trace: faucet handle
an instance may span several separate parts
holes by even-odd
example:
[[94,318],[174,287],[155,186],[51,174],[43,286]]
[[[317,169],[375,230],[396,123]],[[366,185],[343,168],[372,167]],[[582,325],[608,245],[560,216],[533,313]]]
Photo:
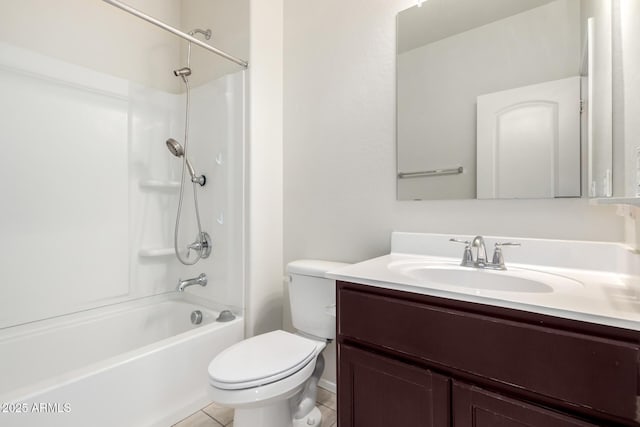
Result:
[[465,244],[466,245],[464,249],[463,257],[460,265],[463,266],[468,266],[473,264],[473,258],[470,245],[471,245],[471,241],[462,240],[460,239],[450,238],[449,241],[457,243]]
[[520,243],[510,242],[497,242],[496,244],[495,242],[495,247],[498,248],[504,246],[521,246],[521,244]]
[[468,246],[472,243],[471,242],[467,240],[458,239],[454,238],[450,238],[449,241],[452,242],[464,244]]
[[496,242],[494,252],[492,259],[492,264],[502,269],[505,269],[504,263],[504,259],[501,248],[504,246],[521,246],[521,243],[507,242]]
[[189,258],[190,258],[191,252],[192,250],[199,253],[200,252],[202,251],[202,247],[203,247],[202,243],[200,241],[196,241],[193,243],[188,245],[187,248],[188,248],[186,257]]

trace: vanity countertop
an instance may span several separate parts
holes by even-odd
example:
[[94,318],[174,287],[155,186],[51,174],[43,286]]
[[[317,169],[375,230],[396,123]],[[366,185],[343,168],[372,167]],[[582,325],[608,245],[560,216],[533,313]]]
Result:
[[[640,275],[620,272],[621,268],[603,269],[603,263],[593,263],[599,269],[589,269],[589,249],[582,251],[583,261],[569,267],[506,261],[508,272],[529,271],[547,273],[576,284],[575,286],[557,286],[550,292],[513,292],[505,289],[493,290],[443,284],[414,277],[398,271],[393,265],[416,263],[444,267],[449,266],[453,269],[475,271],[468,267],[459,267],[460,258],[442,255],[437,247],[447,247],[441,235],[425,235],[431,238],[429,249],[438,255],[431,255],[400,252],[393,249],[407,249],[406,242],[415,238],[416,234],[394,233],[392,239],[392,250],[390,254],[343,267],[329,272],[326,277],[338,280],[377,287],[520,310],[547,315],[623,328],[640,331]],[[577,242],[576,250],[594,243]],[[544,246],[544,241],[535,239],[535,244]],[[533,239],[518,239],[524,244]],[[552,243],[559,242],[566,245],[568,241],[548,241]],[[491,272],[498,275],[505,272]]]

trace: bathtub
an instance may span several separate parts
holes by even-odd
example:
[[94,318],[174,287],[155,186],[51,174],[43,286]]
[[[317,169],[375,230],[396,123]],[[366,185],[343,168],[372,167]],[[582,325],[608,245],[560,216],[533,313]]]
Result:
[[[244,323],[241,317],[227,323],[215,322],[218,313],[186,295],[166,294],[0,330],[0,426],[66,427],[83,426],[127,427],[150,426],[167,427],[207,404],[207,366],[211,359],[222,350],[243,338]],[[195,309],[204,313],[201,325],[193,325],[189,317]]]

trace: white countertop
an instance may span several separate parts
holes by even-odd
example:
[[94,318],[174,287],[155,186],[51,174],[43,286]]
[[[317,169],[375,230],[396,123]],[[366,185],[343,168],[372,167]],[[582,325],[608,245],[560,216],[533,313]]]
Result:
[[582,268],[565,268],[554,266],[506,262],[507,268],[532,270],[562,276],[580,282],[573,286],[556,288],[553,292],[541,293],[488,290],[431,283],[403,274],[390,266],[395,263],[422,262],[444,265],[458,266],[461,258],[392,252],[391,254],[335,269],[326,274],[329,278],[382,288],[409,292],[426,295],[520,310],[570,319],[640,331],[640,276],[624,273]]

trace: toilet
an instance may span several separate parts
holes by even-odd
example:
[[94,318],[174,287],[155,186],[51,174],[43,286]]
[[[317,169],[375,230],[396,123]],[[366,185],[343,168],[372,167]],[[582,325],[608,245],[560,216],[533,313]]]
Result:
[[279,330],[248,338],[224,350],[211,361],[208,368],[210,396],[215,403],[235,409],[234,427],[305,427],[321,425],[321,414],[316,406],[317,384],[324,369],[324,360],[322,353],[327,343],[335,338],[336,331],[335,304],[335,280],[325,278],[326,272],[347,265],[342,263],[314,260],[299,260],[287,264],[289,296],[292,320],[296,334]]

